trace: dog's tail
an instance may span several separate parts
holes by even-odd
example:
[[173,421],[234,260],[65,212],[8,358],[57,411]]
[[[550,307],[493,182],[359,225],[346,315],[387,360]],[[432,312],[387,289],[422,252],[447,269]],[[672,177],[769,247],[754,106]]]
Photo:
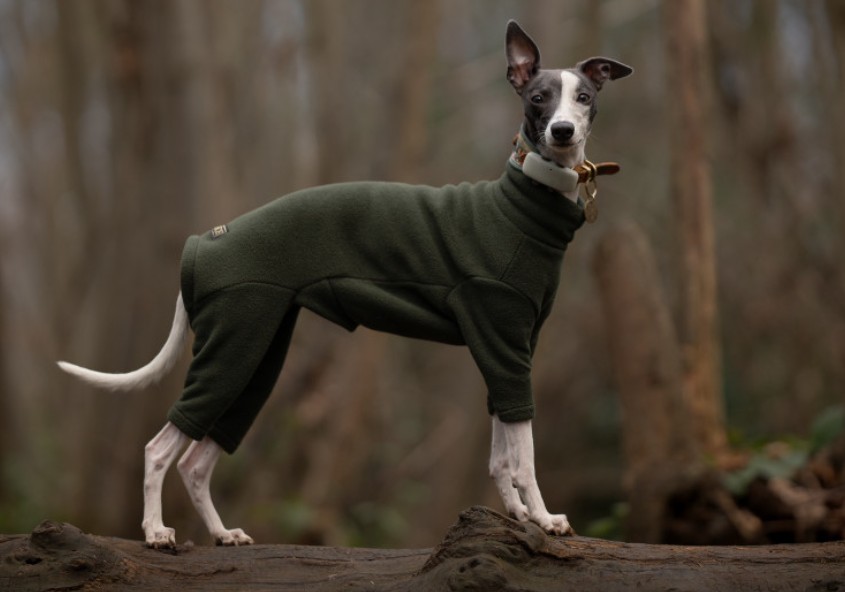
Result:
[[177,299],[175,315],[169,336],[161,350],[149,364],[130,373],[114,374],[94,371],[63,361],[57,362],[60,368],[66,372],[77,377],[86,382],[97,387],[114,391],[126,391],[140,389],[158,382],[172,369],[182,352],[188,335],[189,323],[187,314],[180,291]]

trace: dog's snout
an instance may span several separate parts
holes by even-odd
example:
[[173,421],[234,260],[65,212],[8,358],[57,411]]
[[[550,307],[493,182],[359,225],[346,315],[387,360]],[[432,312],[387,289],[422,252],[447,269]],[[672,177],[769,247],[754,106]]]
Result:
[[562,142],[568,141],[574,136],[575,127],[572,122],[564,121],[552,124],[551,129],[551,134],[555,141]]

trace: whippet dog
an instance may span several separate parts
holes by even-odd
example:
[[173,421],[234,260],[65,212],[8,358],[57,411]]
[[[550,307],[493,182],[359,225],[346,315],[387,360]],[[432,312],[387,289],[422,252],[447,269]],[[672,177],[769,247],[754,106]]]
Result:
[[513,20],[506,31],[507,78],[522,100],[524,118],[504,174],[498,180],[438,188],[389,183],[351,183],[312,188],[285,196],[205,233],[188,238],[182,257],[181,286],[171,332],[159,354],[144,368],[125,374],[104,374],[59,361],[60,368],[98,387],[114,390],[138,389],[156,382],[171,369],[183,350],[190,328],[194,333],[193,357],[182,395],[170,410],[165,427],[145,446],[143,531],[149,547],[175,547],[175,531],[163,524],[161,494],[164,475],[185,446],[189,447],[176,465],[194,505],[217,544],[238,546],[254,542],[243,530],[224,527],[208,492],[212,471],[222,451],[233,453],[269,394],[281,370],[298,311],[304,307],[351,330],[360,325],[401,335],[468,346],[488,386],[487,408],[492,417],[492,442],[489,469],[507,511],[520,521],[532,521],[553,535],[572,532],[566,516],[548,512],[535,478],[530,371],[539,328],[549,313],[558,285],[563,253],[577,228],[591,216],[592,195],[579,200],[579,183],[592,181],[597,169],[585,159],[585,146],[596,111],[597,94],[605,82],[632,74],[632,68],[605,57],[590,58],[569,69],[541,69],[539,48]]

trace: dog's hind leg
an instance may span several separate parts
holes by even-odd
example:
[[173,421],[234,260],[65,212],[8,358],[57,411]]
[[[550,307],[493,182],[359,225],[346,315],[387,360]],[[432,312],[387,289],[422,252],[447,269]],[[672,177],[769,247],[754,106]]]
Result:
[[169,421],[164,427],[145,447],[144,504],[144,516],[142,524],[147,545],[154,548],[170,548],[175,547],[175,530],[164,526],[162,516],[162,505],[161,496],[164,477],[168,469],[185,445],[189,438],[180,431]]
[[221,447],[208,436],[202,440],[193,442],[178,463],[177,467],[190,496],[194,506],[200,515],[213,538],[218,545],[235,546],[252,544],[254,540],[240,529],[226,529],[223,524],[212,502],[210,492],[210,484],[212,473],[222,451]]

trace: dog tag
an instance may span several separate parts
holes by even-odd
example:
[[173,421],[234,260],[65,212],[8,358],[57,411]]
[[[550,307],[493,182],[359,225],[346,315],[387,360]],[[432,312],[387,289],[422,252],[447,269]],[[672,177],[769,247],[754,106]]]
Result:
[[597,220],[598,216],[598,208],[596,203],[595,198],[591,198],[585,202],[584,208],[585,218],[587,222],[592,224]]

